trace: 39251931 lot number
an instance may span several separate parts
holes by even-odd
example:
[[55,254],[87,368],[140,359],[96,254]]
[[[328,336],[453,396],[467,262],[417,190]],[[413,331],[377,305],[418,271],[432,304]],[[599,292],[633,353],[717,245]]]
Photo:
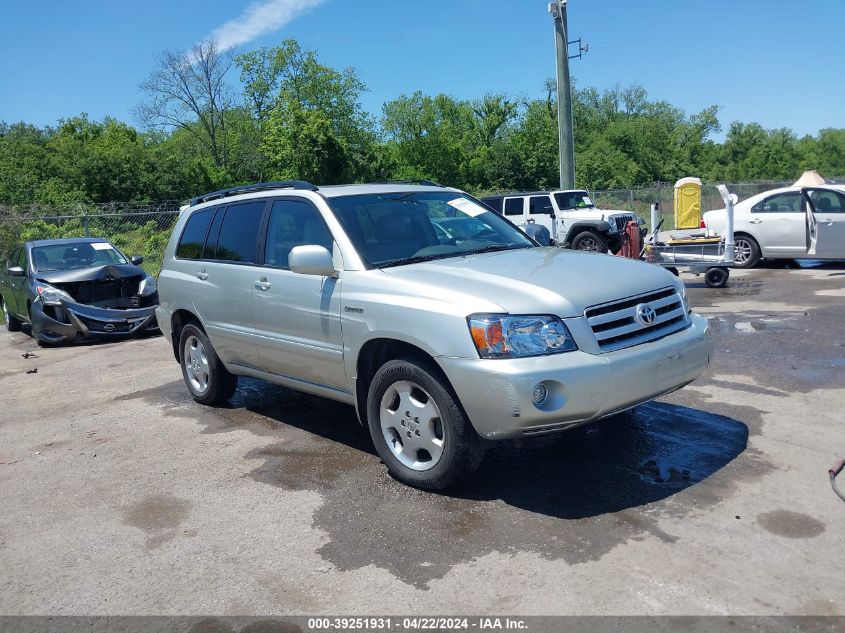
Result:
[[394,619],[387,617],[339,617],[333,618],[326,617],[322,618],[309,618],[307,624],[309,630],[314,631],[349,630],[354,631],[359,630],[368,631],[396,629],[401,630],[466,630],[470,628],[469,618],[437,617],[407,617]]

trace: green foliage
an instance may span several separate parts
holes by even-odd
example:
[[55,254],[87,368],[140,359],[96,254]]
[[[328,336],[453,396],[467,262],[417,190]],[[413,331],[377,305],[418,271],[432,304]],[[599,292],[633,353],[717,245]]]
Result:
[[[170,237],[170,227],[161,229],[155,221],[148,221],[141,224],[134,225],[128,224],[113,233],[110,239],[115,246],[130,257],[140,255],[144,257],[143,269],[155,277],[160,271],[165,248]],[[105,234],[102,230],[99,234]]]

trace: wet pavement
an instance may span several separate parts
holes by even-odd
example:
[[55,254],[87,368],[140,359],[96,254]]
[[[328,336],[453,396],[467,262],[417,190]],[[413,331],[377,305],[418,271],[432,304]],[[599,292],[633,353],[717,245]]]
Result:
[[707,289],[700,278],[684,276],[693,306],[711,322],[717,355],[709,373],[689,387],[631,412],[557,436],[499,443],[489,450],[478,472],[447,494],[424,493],[391,480],[350,407],[253,380],[243,380],[229,408],[209,410],[188,399],[178,368],[162,338],[42,351],[24,334],[0,334],[0,485],[6,509],[0,518],[0,613],[196,613],[200,614],[311,613],[504,613],[845,614],[838,585],[845,507],[828,488],[826,466],[845,450],[842,416],[845,403],[845,264],[735,271],[726,289]]

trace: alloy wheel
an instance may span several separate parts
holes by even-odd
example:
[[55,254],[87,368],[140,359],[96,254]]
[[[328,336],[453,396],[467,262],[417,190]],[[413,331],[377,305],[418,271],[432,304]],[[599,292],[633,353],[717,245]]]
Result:
[[742,238],[736,238],[734,246],[735,260],[735,264],[740,266],[748,262],[752,255],[753,249],[750,242],[746,239]]
[[578,250],[586,251],[591,252],[599,252],[599,245],[597,239],[590,237],[586,237],[588,238],[584,238],[580,241]]
[[435,467],[442,457],[445,441],[444,429],[439,408],[431,395],[419,385],[411,381],[398,381],[389,386],[382,397],[379,411],[381,428],[386,444],[395,457],[405,466],[416,471],[425,471]]
[[193,390],[200,395],[204,394],[208,388],[210,372],[208,360],[203,343],[195,336],[190,336],[186,339],[183,353],[183,361],[186,374],[189,382]]

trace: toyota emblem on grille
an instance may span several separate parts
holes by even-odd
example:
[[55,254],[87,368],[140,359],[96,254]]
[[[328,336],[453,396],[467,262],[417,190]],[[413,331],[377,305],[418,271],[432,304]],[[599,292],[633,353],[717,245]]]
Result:
[[104,331],[108,332],[112,332],[115,330],[115,326],[110,323],[108,323],[103,326]]
[[649,326],[653,324],[656,317],[656,313],[654,309],[648,305],[644,304],[641,304],[636,307],[636,318],[642,325]]

